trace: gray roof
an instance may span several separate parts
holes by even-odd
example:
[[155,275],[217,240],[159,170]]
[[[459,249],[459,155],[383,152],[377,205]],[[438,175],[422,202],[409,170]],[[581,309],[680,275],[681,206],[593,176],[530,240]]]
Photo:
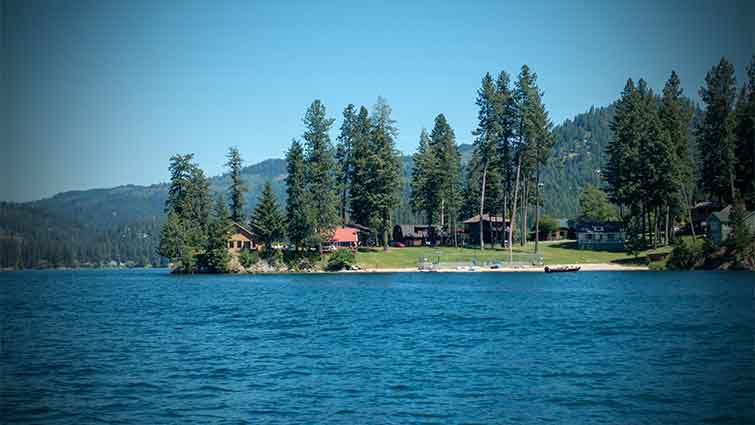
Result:
[[231,225],[234,229],[236,233],[239,233],[251,240],[254,240],[254,233],[250,230],[244,226],[236,222],[232,222]]
[[[502,223],[503,221],[503,217],[501,216],[493,215],[491,221],[491,216],[488,214],[483,214],[483,221],[493,222],[494,223]],[[480,221],[480,215],[478,214],[468,219],[463,221],[463,224],[470,224],[479,223]]]
[[[733,211],[733,207],[730,205],[720,211],[712,213],[711,216],[715,217],[722,223],[729,223],[731,219],[731,215]],[[750,219],[755,213],[750,211],[745,211],[744,216],[746,220]]]
[[[402,237],[407,238],[421,238],[428,237],[428,230],[432,226],[422,224],[398,224],[394,227],[399,227],[401,232]],[[435,230],[436,234],[440,234],[441,230],[441,226],[437,225],[432,225]]]
[[614,221],[610,222],[583,222],[577,224],[576,229],[578,233],[617,233],[621,232],[623,227],[623,223]]

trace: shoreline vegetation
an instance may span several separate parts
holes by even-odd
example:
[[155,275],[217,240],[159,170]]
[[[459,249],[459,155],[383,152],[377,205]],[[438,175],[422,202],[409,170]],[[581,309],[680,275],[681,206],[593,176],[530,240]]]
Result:
[[[421,130],[412,170],[403,170],[395,141],[398,129],[387,101],[379,96],[373,108],[346,106],[335,146],[329,136],[335,119],[328,117],[324,103],[315,99],[304,113],[302,142],[294,138],[287,153],[286,198],[282,208],[269,180],[248,217],[243,207],[247,189],[241,175],[243,163],[238,148],[229,148],[227,165],[229,204],[222,195],[212,200],[207,177],[190,154],[171,156],[169,194],[165,204],[166,221],[161,233],[158,253],[170,261],[173,273],[218,273],[380,269],[507,270],[557,264],[614,264],[621,269],[646,266],[652,269],[755,268],[755,238],[747,221],[755,202],[755,56],[746,71],[749,79],[737,96],[733,66],[724,58],[708,72],[700,94],[706,106],[700,121],[693,123],[694,107],[683,94],[679,77],[673,70],[659,96],[641,78],[636,85],[630,77],[616,103],[610,126],[613,136],[607,148],[605,168],[594,171],[600,175],[601,187],[587,186],[579,196],[580,210],[576,222],[589,223],[598,233],[613,227],[610,237],[623,252],[617,253],[577,249],[574,242],[553,244],[541,240],[541,230],[550,235],[555,221],[542,214],[541,172],[554,145],[552,127],[535,72],[524,64],[513,82],[507,71],[483,76],[476,101],[479,111],[471,161],[463,167],[453,128],[442,113],[435,117],[432,131]],[[732,206],[731,233],[716,243],[709,237],[699,243],[692,209],[699,199]],[[391,237],[402,190],[410,192],[412,210],[431,226],[420,243],[434,248],[404,248],[402,241]],[[348,225],[359,228],[359,239],[342,246],[335,236],[337,227]],[[244,241],[229,241],[234,226],[249,235]],[[593,234],[585,234],[577,248],[592,247]],[[402,173],[411,175],[409,187],[402,187]],[[492,230],[495,216],[502,228]],[[478,225],[464,220],[479,216]],[[691,237],[682,236],[686,227]]]
[[[536,73],[524,64],[516,75],[484,73],[477,94],[478,122],[472,134],[471,156],[463,160],[451,123],[442,112],[434,118],[431,130],[422,129],[412,161],[404,163],[395,141],[399,131],[387,101],[380,96],[372,107],[346,105],[335,142],[330,141],[334,123],[321,100],[314,100],[304,113],[302,138],[292,140],[285,159],[285,169],[268,178],[251,212],[246,209],[248,191],[241,154],[235,146],[228,149],[223,188],[211,190],[210,181],[190,153],[171,156],[163,214],[155,215],[148,226],[125,225],[100,241],[83,225],[72,235],[45,233],[58,221],[42,213],[38,226],[24,219],[32,209],[0,208],[0,215],[27,224],[14,228],[0,223],[0,267],[22,268],[68,266],[122,267],[171,264],[174,273],[216,273],[369,269],[398,271],[420,266],[422,256],[439,257],[437,268],[459,270],[479,269],[495,264],[498,271],[520,267],[529,262],[538,266],[599,264],[656,269],[755,269],[755,105],[755,54],[739,90],[732,65],[724,58],[707,72],[701,95],[703,111],[682,93],[680,76],[672,71],[661,92],[656,94],[643,79],[629,79],[605,119],[610,121],[607,147],[588,155],[570,151],[567,156],[587,167],[588,181],[547,183],[540,177],[563,165],[564,156],[553,157],[553,151],[559,149]],[[555,230],[561,240],[562,221],[590,225],[596,234],[585,235],[578,244],[605,247],[608,242],[624,252],[580,250],[574,241],[547,242]],[[556,221],[545,199],[555,192],[578,202],[578,211]],[[391,235],[393,227],[426,225],[427,233],[404,244],[404,236]],[[711,211],[718,214],[728,210],[725,234],[720,224],[715,238],[705,224]],[[359,229],[358,240],[348,241],[349,250],[334,235],[345,226]],[[249,237],[231,241],[233,227],[242,227]],[[74,251],[65,242],[91,240]],[[285,185],[285,195],[274,190],[272,182]],[[695,206],[710,205],[704,217]],[[43,244],[35,235],[48,235]]]
[[[755,140],[752,117],[755,112],[755,55],[747,70],[749,80],[737,97],[733,66],[724,58],[708,72],[701,95],[706,108],[699,123],[693,123],[694,107],[683,94],[679,77],[673,70],[659,97],[642,78],[636,84],[629,78],[616,105],[610,127],[613,137],[607,149],[605,168],[597,170],[602,187],[587,186],[579,196],[580,212],[576,222],[597,223],[592,229],[615,228],[609,236],[626,252],[615,254],[573,248],[573,244],[551,244],[541,241],[541,230],[549,234],[555,226],[554,220],[542,214],[541,172],[555,143],[552,127],[535,72],[524,64],[513,82],[507,71],[483,76],[476,101],[479,111],[471,161],[463,167],[453,128],[442,113],[435,117],[432,131],[421,130],[412,170],[403,170],[395,142],[398,131],[390,105],[380,96],[370,112],[365,106],[346,105],[335,147],[329,136],[335,119],[328,117],[321,100],[314,100],[305,112],[302,142],[294,138],[287,153],[286,198],[282,208],[268,180],[248,221],[243,208],[246,189],[241,176],[242,160],[238,149],[232,146],[227,154],[229,204],[219,195],[213,205],[206,176],[189,153],[170,158],[170,192],[164,206],[167,218],[161,234],[159,253],[170,261],[173,273],[217,273],[380,269],[509,270],[548,264],[601,264],[622,269],[646,265],[652,269],[739,268],[754,269],[755,239],[746,221],[755,201]],[[713,200],[719,205],[733,205],[731,234],[714,247],[709,237],[699,244],[692,212],[695,200]],[[439,248],[408,248],[390,237],[402,189],[410,192],[412,210],[431,226],[420,244]],[[340,247],[334,235],[338,226],[355,225],[360,231],[359,241]],[[228,243],[231,227],[248,226],[252,239]],[[402,187],[402,173],[411,175],[409,187]],[[465,221],[465,217],[480,217],[478,225]],[[499,217],[500,229],[493,231],[493,217]],[[501,251],[486,249],[487,244],[505,247]],[[687,228],[692,235],[686,239],[679,230]],[[491,217],[487,229],[483,217]]]
[[[339,274],[364,273],[461,273],[532,272],[544,272],[542,267],[523,267],[477,268],[442,268],[426,271],[415,268],[371,268],[330,271],[326,270],[308,271],[278,271],[239,273],[225,273],[229,275],[277,275],[300,274]],[[640,265],[632,266],[604,263],[595,263],[593,264],[568,264],[579,266],[581,271],[592,272],[631,271],[652,271],[649,267]],[[109,267],[105,268],[95,267],[56,267],[45,269],[23,269],[1,268],[0,272],[8,273],[29,270],[49,270],[64,271],[87,270],[123,270],[146,269],[163,269],[170,270],[170,267]]]

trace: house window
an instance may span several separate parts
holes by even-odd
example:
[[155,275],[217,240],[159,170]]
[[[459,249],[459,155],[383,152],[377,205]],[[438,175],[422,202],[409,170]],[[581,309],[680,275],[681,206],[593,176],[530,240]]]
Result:
[[238,248],[242,248],[242,241],[236,241],[236,247]]
[[234,242],[232,241],[228,241],[228,245],[227,243],[229,249],[234,247]]
[[245,241],[244,244],[244,248],[250,249],[251,247],[251,242],[249,241]]

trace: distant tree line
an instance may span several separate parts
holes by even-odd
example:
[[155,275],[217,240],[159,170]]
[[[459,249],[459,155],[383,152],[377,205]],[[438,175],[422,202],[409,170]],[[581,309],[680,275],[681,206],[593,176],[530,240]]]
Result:
[[160,219],[118,225],[106,230],[96,231],[53,213],[24,205],[9,203],[0,203],[0,267],[22,268],[69,267],[149,266],[157,266],[161,264],[161,257],[156,251],[153,243],[155,236],[159,234],[162,224]]
[[[545,164],[553,145],[552,126],[543,101],[544,92],[537,86],[537,75],[525,64],[521,69],[513,86],[508,72],[502,71],[494,79],[488,72],[483,78],[477,94],[478,124],[473,133],[475,137],[473,156],[463,173],[453,130],[442,113],[436,117],[434,127],[429,135],[424,129],[420,135],[419,146],[414,156],[414,166],[411,183],[411,204],[415,211],[424,213],[428,223],[439,223],[452,229],[455,238],[457,223],[460,218],[486,214],[508,218],[511,224],[506,235],[502,233],[497,243],[512,245],[516,228],[521,244],[525,244],[528,231],[527,219],[530,207],[534,208],[535,231],[539,233],[541,198],[540,183],[541,169]],[[479,221],[481,236],[484,231],[483,219]],[[480,243],[479,248],[484,249],[484,243]]]
[[[700,95],[705,108],[692,136],[688,130],[694,114],[693,106],[683,95],[680,79],[676,72],[672,72],[660,96],[656,96],[643,79],[636,84],[629,78],[618,102],[611,126],[613,137],[607,149],[607,164],[604,175],[610,200],[617,205],[626,224],[630,252],[666,244],[673,239],[673,226],[677,223],[692,222],[691,210],[694,204],[696,190],[700,191],[702,198],[719,202],[722,206],[733,204],[739,208],[753,207],[755,189],[753,177],[753,158],[755,151],[753,136],[753,116],[755,109],[755,56],[747,69],[747,80],[737,96],[733,65],[723,59],[707,73]],[[693,135],[697,138],[697,152],[690,152],[690,140]]]

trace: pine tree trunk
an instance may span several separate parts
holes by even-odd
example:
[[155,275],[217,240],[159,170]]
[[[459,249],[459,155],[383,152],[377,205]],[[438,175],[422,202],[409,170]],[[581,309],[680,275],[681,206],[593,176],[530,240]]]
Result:
[[539,159],[536,164],[536,186],[535,223],[535,254],[539,253],[538,252],[539,234],[539,226],[540,212],[539,208],[540,198],[540,183],[539,164],[540,166]]
[[513,199],[512,204],[511,219],[509,227],[509,238],[508,242],[509,246],[510,261],[509,266],[513,261],[513,231],[515,224],[515,219],[517,206],[517,202],[519,183],[521,164],[521,155],[518,161],[517,168]]
[[383,241],[383,247],[384,251],[388,251],[388,227],[389,215],[387,209],[384,209],[382,213]]
[[665,231],[665,245],[668,245],[670,242],[671,233],[670,224],[670,205],[666,204],[666,210]]
[[522,197],[523,197],[521,206],[522,210],[520,224],[521,222],[521,229],[520,246],[525,246],[528,236],[527,227],[529,199],[529,180],[525,179],[523,182],[523,190]]
[[642,218],[642,239],[643,243],[647,243],[646,234],[646,209],[644,201],[642,204],[642,212],[641,210]]
[[433,245],[435,244],[436,236],[434,228],[432,226],[432,218],[433,214],[431,209],[427,209],[427,223],[429,227],[429,232],[431,244]]
[[493,237],[494,233],[494,223],[495,211],[490,211],[489,222],[490,224],[488,229],[489,233],[489,238],[491,241],[491,248],[494,248],[495,241]]
[[482,181],[480,201],[479,215],[480,223],[479,236],[480,242],[480,250],[483,251],[484,249],[484,222],[483,218],[484,204],[486,183],[487,167],[487,162],[483,168]]
[[502,247],[505,243],[506,236],[505,227],[505,219],[507,215],[508,203],[508,193],[505,189],[504,192],[502,212],[502,222],[503,232],[502,230],[499,240],[500,238],[500,243]]
[[457,234],[456,229],[456,225],[457,217],[456,219],[457,214],[455,212],[452,217],[453,225],[452,231],[453,233],[454,247],[457,248],[458,248]]
[[443,226],[444,228],[445,211],[444,213],[445,205],[445,201],[443,198],[441,201],[440,224],[442,230]]
[[651,240],[651,245],[654,249],[657,247],[658,237],[658,208],[657,206],[650,212],[652,213],[651,220],[652,229]]
[[731,195],[731,199],[732,205],[736,202],[735,196],[734,175],[733,170],[733,166],[729,166],[729,179]]
[[696,237],[693,220],[692,213],[693,206],[691,204],[690,196],[688,195],[686,187],[682,187],[682,193],[684,197],[684,201],[688,211],[688,218],[690,226],[692,236],[693,240],[693,244],[695,243]]

